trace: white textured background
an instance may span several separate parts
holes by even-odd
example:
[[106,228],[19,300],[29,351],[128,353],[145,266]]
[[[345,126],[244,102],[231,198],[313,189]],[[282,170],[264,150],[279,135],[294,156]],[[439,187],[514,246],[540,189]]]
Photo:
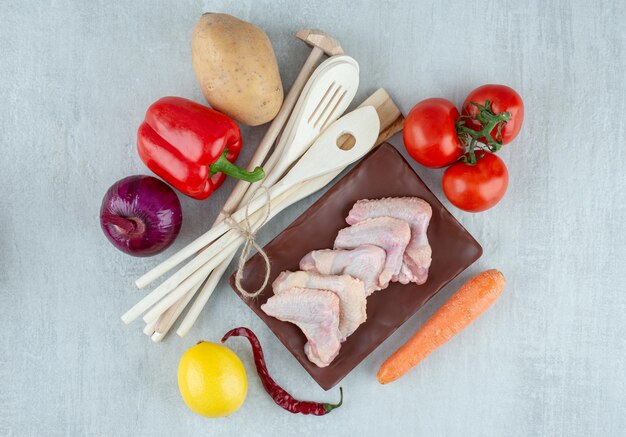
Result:
[[[626,431],[626,363],[626,236],[626,122],[626,3],[622,1],[421,1],[417,2],[253,1],[144,1],[124,2],[63,0],[48,2],[4,2],[0,10],[0,188],[0,345],[0,436],[57,436],[324,435],[531,436],[618,436]],[[459,104],[471,89],[486,82],[506,83],[518,90],[525,100],[526,116],[521,136],[501,153],[510,169],[510,188],[504,200],[494,209],[476,216],[451,210],[484,246],[484,257],[434,299],[344,380],[346,405],[325,418],[289,415],[273,404],[260,385],[244,341],[230,343],[246,364],[250,385],[244,408],[228,419],[206,420],[192,414],[179,397],[175,373],[181,353],[199,339],[216,340],[234,325],[249,325],[259,334],[275,378],[299,397],[332,401],[338,391],[322,392],[278,341],[223,283],[188,338],[173,337],[155,346],[142,334],[140,325],[124,326],[118,317],[143,295],[131,283],[159,259],[135,259],[116,251],[98,229],[100,198],[111,183],[125,175],[147,172],[135,152],[135,132],[148,105],[163,95],[178,95],[202,101],[190,62],[190,33],[197,19],[205,11],[228,12],[263,26],[274,44],[286,89],[291,84],[309,50],[291,35],[301,27],[318,27],[336,36],[361,66],[359,101],[380,85],[387,89],[405,112],[424,97],[443,96]],[[510,281],[502,297],[484,317],[396,384],[381,387],[374,374],[386,356],[413,333],[459,285],[477,271],[499,267]],[[206,203],[183,199],[185,221],[175,249],[187,243],[211,222],[232,186],[228,184]],[[314,196],[289,209],[264,229],[261,240],[268,241],[318,197]],[[441,198],[440,172],[414,167]],[[245,163],[264,128],[244,129],[248,150],[240,160]],[[399,136],[391,142],[402,149]]]

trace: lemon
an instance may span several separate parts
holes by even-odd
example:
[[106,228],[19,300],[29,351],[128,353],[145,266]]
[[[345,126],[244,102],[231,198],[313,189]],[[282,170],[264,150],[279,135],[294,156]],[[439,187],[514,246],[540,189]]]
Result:
[[178,383],[180,392],[186,404],[194,412],[205,417],[218,417],[227,416],[238,410],[244,402],[247,392],[247,380],[244,366],[236,354],[223,345],[207,342],[201,342],[187,350],[181,358],[178,369]]

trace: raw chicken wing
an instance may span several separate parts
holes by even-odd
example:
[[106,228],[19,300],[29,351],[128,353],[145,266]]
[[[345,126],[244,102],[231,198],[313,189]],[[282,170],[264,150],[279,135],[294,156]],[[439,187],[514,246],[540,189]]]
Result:
[[345,274],[364,281],[366,295],[369,296],[373,291],[380,290],[378,279],[384,265],[386,254],[382,248],[372,245],[363,245],[354,249],[348,250],[335,250],[331,249],[317,250],[308,253],[300,262],[300,269],[319,273],[325,275],[336,275]]
[[280,274],[273,283],[273,288],[275,295],[280,295],[294,288],[304,288],[326,290],[333,292],[339,297],[339,329],[342,342],[357,329],[366,319],[366,297],[363,282],[348,275],[322,275],[318,273],[302,271],[292,272],[287,271]]
[[404,254],[403,263],[398,280],[404,284],[411,282],[422,284],[426,281],[431,261],[432,252],[427,237],[427,230],[432,214],[432,207],[422,199],[415,197],[399,197],[397,198],[387,198],[371,200],[360,200],[355,203],[346,219],[347,223],[352,225],[376,217],[393,217],[407,222],[411,230],[411,238]]
[[359,222],[352,226],[340,230],[334,242],[335,249],[353,249],[366,244],[371,244],[380,247],[385,250],[386,254],[385,264],[379,278],[379,287],[386,288],[391,280],[399,276],[402,265],[403,255],[411,236],[410,227],[405,221],[390,217],[378,217]]
[[268,299],[261,307],[265,313],[280,320],[295,324],[301,329],[308,341],[305,345],[305,352],[309,360],[321,368],[329,365],[339,352],[340,346],[339,317],[339,297],[331,291],[293,287]]

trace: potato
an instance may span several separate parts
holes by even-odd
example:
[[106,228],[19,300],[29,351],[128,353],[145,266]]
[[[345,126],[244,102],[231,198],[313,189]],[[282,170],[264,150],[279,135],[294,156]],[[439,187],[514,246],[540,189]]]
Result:
[[272,120],[280,109],[283,99],[283,89],[276,58],[270,40],[264,31],[255,25],[225,14],[205,13],[201,17],[193,32],[192,45],[192,58],[194,70],[205,98],[213,108],[246,125],[256,126]]

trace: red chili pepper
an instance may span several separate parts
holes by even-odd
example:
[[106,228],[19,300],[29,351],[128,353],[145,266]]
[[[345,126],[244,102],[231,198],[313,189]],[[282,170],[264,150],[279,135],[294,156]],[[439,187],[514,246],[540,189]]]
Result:
[[257,182],[265,176],[264,171],[258,166],[252,173],[233,164],[239,154],[242,145],[240,130],[236,123],[224,114],[190,100],[179,97],[163,97],[148,107],[144,121],[138,129],[137,144],[139,154],[144,163],[155,173],[183,193],[200,200],[208,198],[224,181],[227,175],[250,182]]
[[248,339],[251,345],[258,374],[266,391],[279,406],[292,413],[310,414],[319,416],[324,415],[341,406],[343,402],[343,391],[340,387],[340,402],[337,404],[310,402],[311,401],[298,401],[290,394],[276,383],[271,377],[268,372],[260,342],[256,336],[250,329],[244,327],[240,327],[231,330],[225,334],[221,341],[222,343],[229,338],[233,336],[242,336]]

